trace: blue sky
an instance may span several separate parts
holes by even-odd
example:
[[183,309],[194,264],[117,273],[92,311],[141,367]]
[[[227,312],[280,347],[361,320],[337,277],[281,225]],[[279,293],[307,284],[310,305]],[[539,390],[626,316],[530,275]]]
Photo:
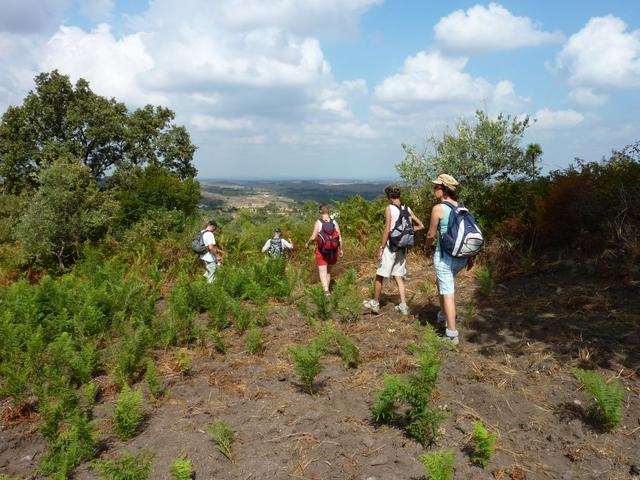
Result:
[[340,178],[371,179],[395,177],[394,165],[402,159],[402,142],[428,148],[427,137],[436,136],[462,118],[470,118],[478,107],[492,114],[531,115],[536,121],[524,141],[542,144],[544,170],[566,167],[576,157],[597,161],[612,150],[640,139],[640,9],[636,0],[550,2],[543,0],[487,2],[348,0],[182,0],[128,1],[115,0],[0,0],[0,110],[22,101],[37,73],[57,68],[73,78],[88,78],[95,92],[124,101],[132,108],[149,103],[167,105],[176,112],[176,121],[187,126],[198,149],[195,160],[201,177],[232,178]]

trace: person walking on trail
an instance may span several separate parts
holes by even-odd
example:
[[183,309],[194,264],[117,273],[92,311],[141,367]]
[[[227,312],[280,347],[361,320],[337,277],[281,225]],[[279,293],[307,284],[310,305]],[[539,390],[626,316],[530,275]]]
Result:
[[222,255],[216,244],[214,233],[217,229],[218,226],[215,220],[210,220],[205,228],[202,232],[203,243],[207,246],[207,251],[199,256],[206,269],[203,276],[205,277],[208,283],[212,283],[214,280],[217,267],[222,264]]
[[266,241],[261,250],[263,253],[267,253],[274,258],[283,256],[287,250],[291,251],[293,248],[293,244],[292,242],[281,237],[282,232],[279,228],[275,228],[272,233],[272,237]]
[[306,249],[314,240],[316,243],[315,257],[321,283],[325,295],[330,295],[331,270],[337,261],[338,256],[343,256],[340,229],[335,219],[331,218],[329,214],[329,208],[325,203],[319,206],[320,218],[314,223],[314,227],[310,237],[305,244]]
[[385,223],[377,256],[378,268],[376,272],[374,298],[363,302],[364,306],[376,313],[380,311],[380,298],[384,279],[393,276],[398,286],[400,303],[394,308],[403,315],[409,315],[409,309],[406,302],[404,278],[406,274],[406,257],[408,249],[413,243],[413,232],[424,228],[423,224],[408,207],[402,204],[400,200],[401,188],[397,185],[389,185],[384,190],[389,203],[385,209]]
[[439,203],[432,208],[430,224],[427,234],[427,241],[437,239],[433,261],[437,279],[437,285],[439,294],[440,310],[437,315],[438,322],[446,324],[445,333],[447,338],[455,344],[459,344],[459,335],[456,325],[455,286],[455,276],[466,266],[469,270],[473,264],[473,257],[463,258],[453,257],[442,248],[441,237],[446,233],[452,208],[446,202],[457,208],[459,205],[457,188],[459,184],[452,175],[442,174],[432,181],[434,194]]

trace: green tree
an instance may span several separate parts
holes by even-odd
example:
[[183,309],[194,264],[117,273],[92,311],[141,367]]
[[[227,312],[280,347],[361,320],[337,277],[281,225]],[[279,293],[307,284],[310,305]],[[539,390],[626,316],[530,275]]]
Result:
[[522,145],[523,136],[530,123],[529,117],[521,119],[501,114],[495,119],[490,118],[484,111],[476,111],[475,122],[464,119],[457,122],[453,130],[447,130],[439,137],[431,137],[428,141],[428,148],[421,152],[414,146],[402,145],[406,156],[396,167],[400,175],[409,186],[419,190],[430,187],[430,180],[441,173],[450,173],[461,183],[461,192],[469,202],[476,205],[482,202],[482,194],[490,184],[515,178],[533,178],[539,174],[539,159],[542,154],[540,146],[536,144],[529,145],[525,150]]
[[99,238],[103,235],[116,208],[116,203],[108,192],[100,191],[98,183],[89,169],[68,158],[61,158],[39,171],[36,181],[41,185],[29,202],[17,226],[16,236],[29,256],[38,263],[46,263],[53,259],[57,260],[58,265],[62,270],[69,261],[76,257],[82,243],[86,240]]
[[181,179],[194,178],[196,171],[191,162],[196,148],[190,141],[189,135],[185,127],[173,125],[174,113],[167,108],[148,105],[130,113],[124,104],[101,96],[92,92],[87,81],[81,78],[73,86],[68,77],[55,70],[48,73],[42,73],[35,77],[35,89],[28,94],[21,105],[10,107],[4,114],[0,123],[0,187],[3,192],[18,193],[24,190],[32,190],[38,187],[38,172],[60,157],[74,158],[82,165],[88,168],[97,180],[102,180],[106,175],[123,166],[138,166],[157,165],[175,174]]

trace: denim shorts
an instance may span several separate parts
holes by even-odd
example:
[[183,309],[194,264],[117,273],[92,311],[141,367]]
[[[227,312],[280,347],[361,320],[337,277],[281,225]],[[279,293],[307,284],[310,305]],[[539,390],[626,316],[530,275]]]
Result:
[[441,253],[439,245],[434,254],[433,260],[437,278],[437,282],[439,293],[440,295],[449,294],[453,294],[455,291],[455,275],[467,265],[467,258],[459,258],[453,257],[446,253]]

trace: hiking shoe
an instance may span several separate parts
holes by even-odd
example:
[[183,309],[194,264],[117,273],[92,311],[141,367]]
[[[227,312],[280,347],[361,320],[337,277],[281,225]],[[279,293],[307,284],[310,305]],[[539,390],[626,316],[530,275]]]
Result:
[[373,299],[371,299],[363,301],[363,306],[371,310],[375,313],[379,313],[380,309],[380,305],[379,302]]
[[330,291],[325,291],[324,293],[325,297],[330,297],[331,295]]
[[445,334],[444,341],[449,342],[454,345],[459,345],[459,337],[450,337],[446,335]]
[[395,310],[399,312],[403,315],[408,315],[409,313],[409,307],[405,304],[407,303],[402,303],[396,306],[395,305]]
[[442,324],[446,324],[447,318],[443,311],[439,310],[437,314],[437,323]]

